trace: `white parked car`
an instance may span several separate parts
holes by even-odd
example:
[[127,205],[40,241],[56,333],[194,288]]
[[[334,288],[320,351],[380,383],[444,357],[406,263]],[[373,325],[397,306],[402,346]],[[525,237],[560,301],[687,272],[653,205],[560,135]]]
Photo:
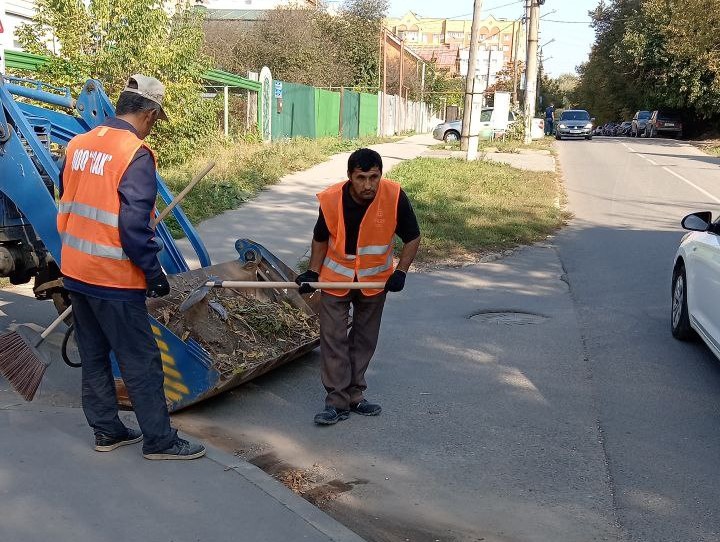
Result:
[[718,358],[720,358],[720,284],[717,279],[720,275],[720,221],[713,222],[711,212],[697,212],[684,217],[682,221],[682,227],[690,232],[683,237],[675,257],[672,281],[672,299],[671,326],[673,337],[682,340],[688,340],[698,334]]

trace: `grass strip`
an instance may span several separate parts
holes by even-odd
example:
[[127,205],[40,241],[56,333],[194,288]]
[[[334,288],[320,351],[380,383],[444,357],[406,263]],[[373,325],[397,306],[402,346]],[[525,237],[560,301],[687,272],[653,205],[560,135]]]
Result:
[[544,238],[562,225],[566,217],[560,206],[562,199],[562,187],[556,173],[542,173],[519,170],[503,164],[482,161],[468,162],[458,159],[419,158],[401,163],[390,172],[389,177],[401,183],[415,209],[423,236],[423,243],[417,259],[421,262],[447,262],[467,260],[485,252],[495,251],[533,242]]
[[[510,139],[503,140],[497,139],[492,141],[488,140],[479,140],[478,150],[487,152],[488,148],[494,152],[507,153],[519,153],[524,150],[536,151],[541,150],[554,151],[554,137],[547,136],[541,139],[533,140],[529,145],[525,145],[523,141]],[[435,149],[460,150],[460,142],[454,142],[450,143],[440,143],[432,147]]]

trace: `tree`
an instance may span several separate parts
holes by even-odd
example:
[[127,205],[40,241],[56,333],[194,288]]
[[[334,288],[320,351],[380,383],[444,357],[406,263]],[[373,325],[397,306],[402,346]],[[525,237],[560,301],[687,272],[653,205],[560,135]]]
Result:
[[575,101],[592,110],[600,121],[627,119],[635,110],[671,107],[683,109],[689,118],[709,118],[720,116],[720,37],[717,32],[720,21],[720,0],[605,0],[591,13],[596,39],[588,61],[579,67],[580,81],[575,96]]
[[486,94],[490,95],[496,92],[508,92],[512,93],[515,87],[516,75],[517,73],[517,83],[519,86],[519,78],[524,68],[524,63],[520,61],[508,61],[503,69],[497,72],[496,77],[496,82],[486,90]]
[[165,163],[181,161],[213,133],[216,123],[216,108],[202,98],[201,76],[208,66],[207,59],[200,52],[203,40],[201,12],[192,9],[186,1],[179,1],[172,13],[166,12],[161,1],[151,0],[36,0],[37,13],[32,22],[23,26],[19,32],[19,41],[28,52],[49,56],[49,61],[39,69],[39,76],[50,83],[79,90],[87,79],[94,78],[101,81],[105,90],[113,101],[119,94],[130,74],[141,73],[157,77],[166,85],[166,110],[171,121],[159,123],[151,143],[158,147],[160,159]]
[[568,109],[579,105],[574,102],[574,96],[579,80],[578,76],[573,74],[562,74],[556,78],[552,78],[543,73],[540,80],[540,94],[542,97],[542,102],[543,106],[547,106],[551,103],[555,104],[556,108]]
[[345,0],[336,17],[320,9],[279,8],[271,11],[261,20],[249,25],[212,21],[206,22],[206,52],[215,59],[219,67],[235,72],[257,71],[266,64],[278,79],[320,87],[353,87],[361,89],[377,88],[380,68],[380,34],[387,7],[387,0]]

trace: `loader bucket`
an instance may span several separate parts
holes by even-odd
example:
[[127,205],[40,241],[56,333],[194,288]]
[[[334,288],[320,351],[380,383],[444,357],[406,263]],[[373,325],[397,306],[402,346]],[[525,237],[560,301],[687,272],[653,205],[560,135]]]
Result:
[[[317,314],[319,295],[302,296],[295,290],[265,289],[213,289],[204,300],[185,312],[179,311],[179,306],[191,290],[214,276],[227,280],[256,281],[294,281],[296,273],[262,246],[249,240],[238,240],[235,245],[240,257],[236,260],[168,276],[172,292],[164,298],[148,300],[148,307],[151,317],[151,328],[161,353],[165,379],[164,387],[169,410],[176,411],[240,385],[311,351],[319,345],[319,331]],[[116,389],[120,406],[130,407],[128,392],[114,363]]]

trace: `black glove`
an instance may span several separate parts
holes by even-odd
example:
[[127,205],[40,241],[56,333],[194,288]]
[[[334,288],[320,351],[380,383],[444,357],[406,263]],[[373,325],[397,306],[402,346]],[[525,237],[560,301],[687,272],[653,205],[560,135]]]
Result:
[[295,280],[296,284],[300,285],[299,292],[301,294],[307,294],[315,291],[315,289],[306,283],[313,282],[318,282],[319,278],[319,275],[316,271],[308,270],[298,276]]
[[166,296],[170,291],[170,287],[166,275],[161,271],[159,274],[152,278],[147,280],[146,298],[156,298]]
[[385,290],[387,292],[398,292],[403,290],[405,284],[406,276],[406,272],[399,270],[395,270],[389,278],[386,283]]

